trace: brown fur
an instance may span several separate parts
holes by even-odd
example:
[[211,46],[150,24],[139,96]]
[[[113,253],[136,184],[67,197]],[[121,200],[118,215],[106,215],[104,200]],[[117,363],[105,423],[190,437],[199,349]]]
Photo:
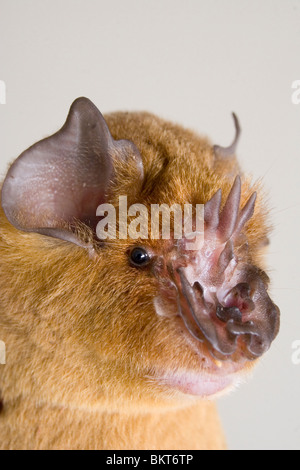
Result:
[[[37,234],[18,231],[9,223],[1,209],[0,216],[0,337],[7,345],[7,365],[0,365],[0,396],[4,405],[0,413],[0,448],[8,449],[220,449],[226,446],[214,404],[160,386],[146,377],[154,367],[162,370],[178,368],[200,371],[201,365],[173,323],[157,316],[153,307],[156,284],[148,273],[134,269],[128,264],[127,249],[131,244],[126,240],[114,240],[97,249],[96,257],[90,257],[87,251],[73,244]],[[176,202],[205,203],[221,187],[224,201],[239,170],[235,160],[215,162],[211,143],[189,131],[146,113],[115,113],[105,117],[114,139],[128,138],[137,145],[143,158],[145,171],[145,181],[141,192],[135,194],[130,185],[130,169],[118,168],[113,196],[128,194],[129,203],[172,203]],[[267,235],[266,212],[260,195],[254,215],[246,228],[252,256],[259,264],[261,243]],[[253,189],[247,179],[243,179],[241,204],[245,203]],[[145,243],[163,251],[162,240],[150,240]]]

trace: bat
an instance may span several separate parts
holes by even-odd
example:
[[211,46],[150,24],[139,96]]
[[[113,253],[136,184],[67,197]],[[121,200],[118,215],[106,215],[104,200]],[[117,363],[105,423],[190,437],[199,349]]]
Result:
[[[36,143],[22,153],[10,166],[1,188],[0,233],[0,338],[6,346],[6,364],[0,365],[0,447],[6,449],[226,449],[226,441],[213,399],[246,380],[258,360],[270,347],[279,331],[280,311],[268,295],[269,280],[264,263],[264,254],[270,235],[269,214],[262,187],[243,174],[236,159],[236,150],[241,131],[237,116],[233,114],[235,137],[229,148],[213,145],[208,138],[146,112],[115,112],[104,116],[88,98],[80,97],[72,104],[66,122],[58,132]],[[160,212],[154,237],[152,208],[172,207],[190,208],[190,232],[183,231],[182,237],[175,237],[175,212],[171,210],[169,237],[160,237],[164,223]],[[197,227],[197,207],[202,208],[202,233]],[[110,214],[111,227],[105,221]]]

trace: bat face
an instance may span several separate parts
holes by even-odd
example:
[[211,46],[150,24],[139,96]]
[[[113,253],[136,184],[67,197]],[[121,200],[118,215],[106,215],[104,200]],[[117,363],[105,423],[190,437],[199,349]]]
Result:
[[[32,279],[32,264],[25,279],[23,289],[30,296],[35,282],[34,307],[44,312],[51,310],[51,328],[64,338],[64,344],[58,343],[55,358],[47,359],[47,366],[39,379],[50,391],[49,380],[57,381],[53,374],[60,374],[60,401],[82,400],[87,404],[104,400],[113,404],[118,400],[137,401],[181,400],[195,396],[212,396],[239,383],[258,358],[268,350],[279,330],[279,311],[268,295],[268,275],[263,271],[261,255],[268,235],[266,210],[261,199],[259,186],[252,188],[250,182],[242,176],[234,157],[234,151],[239,135],[239,126],[235,115],[236,137],[231,147],[223,149],[178,126],[167,123],[147,113],[118,113],[107,116],[106,120],[89,100],[82,97],[73,103],[65,125],[58,133],[36,144],[22,154],[10,168],[2,188],[2,206],[9,222],[6,229],[17,244],[17,234],[26,233],[28,244],[20,249],[16,247],[20,260],[36,258],[37,277]],[[190,237],[184,232],[181,238],[174,237],[175,225],[171,223],[170,236],[165,238],[153,236],[153,205],[178,206],[183,208],[186,203],[203,208],[203,230],[200,237],[194,236],[192,248]],[[127,210],[138,205],[139,213],[145,207],[147,236],[141,234],[142,219],[134,222],[139,236],[120,235],[125,225],[132,228],[133,213]],[[111,236],[99,240],[97,227],[111,206],[115,211],[111,220],[116,224]],[[49,330],[44,324],[38,329],[44,350],[49,347]],[[45,298],[45,284],[50,277],[57,280],[45,303],[40,294]],[[126,216],[122,212],[120,197],[126,197]],[[64,393],[68,380],[73,384],[73,393]],[[191,226],[195,236],[196,216],[192,210]],[[35,249],[44,258],[40,261],[33,253]],[[158,232],[163,228],[160,220]]]
[[183,330],[185,338],[197,356],[202,368],[201,372],[189,371],[167,371],[159,378],[163,383],[168,384],[188,393],[204,396],[214,394],[236,383],[240,378],[239,373],[268,350],[278,331],[279,325],[279,311],[267,294],[269,279],[265,272],[253,263],[250,253],[249,244],[243,230],[245,225],[253,215],[256,195],[252,195],[243,207],[239,210],[241,193],[240,178],[236,179],[221,212],[220,210],[221,194],[219,190],[204,206],[204,228],[203,239],[190,250],[189,241],[183,237],[177,244],[173,241],[164,245],[163,251],[157,244],[156,248],[135,248],[132,253],[135,259],[137,253],[138,264],[141,268],[146,269],[157,279],[157,294],[154,300],[154,306],[157,314],[178,326],[178,332]]

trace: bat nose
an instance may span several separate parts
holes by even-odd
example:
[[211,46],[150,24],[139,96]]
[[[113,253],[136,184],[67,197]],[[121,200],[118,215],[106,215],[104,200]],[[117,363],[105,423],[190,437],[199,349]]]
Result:
[[230,320],[241,322],[242,320],[242,314],[238,307],[223,307],[223,306],[219,304],[216,310],[216,314],[217,318],[221,320],[222,322],[226,323]]
[[[267,333],[265,326],[252,320],[242,322],[242,314],[237,307],[230,307],[226,308],[218,306],[216,314],[219,319],[224,322],[224,325],[228,333],[228,337],[229,341],[234,340],[236,343],[239,337],[242,341],[250,359],[254,359],[259,357],[269,349],[270,345],[274,338]],[[274,304],[270,317],[277,317],[278,309]]]
[[225,359],[237,353],[242,357],[253,360],[259,357],[268,350],[278,331],[279,319],[279,309],[270,299],[262,282],[258,282],[253,294],[254,302],[250,295],[251,289],[250,284],[243,282],[238,284],[226,295],[222,304],[216,299],[216,303],[206,302],[203,290],[198,282],[191,285],[185,275],[183,269],[178,269],[180,284],[178,284],[178,308],[185,325],[192,335],[201,342],[205,342],[213,355],[219,359]]

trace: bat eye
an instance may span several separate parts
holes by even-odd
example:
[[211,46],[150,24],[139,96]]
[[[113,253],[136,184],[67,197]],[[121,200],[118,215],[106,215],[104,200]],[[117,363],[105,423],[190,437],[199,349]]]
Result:
[[145,249],[140,247],[136,247],[135,249],[134,247],[130,253],[130,260],[133,265],[137,267],[143,267],[149,264],[150,260],[150,257],[148,253]]

